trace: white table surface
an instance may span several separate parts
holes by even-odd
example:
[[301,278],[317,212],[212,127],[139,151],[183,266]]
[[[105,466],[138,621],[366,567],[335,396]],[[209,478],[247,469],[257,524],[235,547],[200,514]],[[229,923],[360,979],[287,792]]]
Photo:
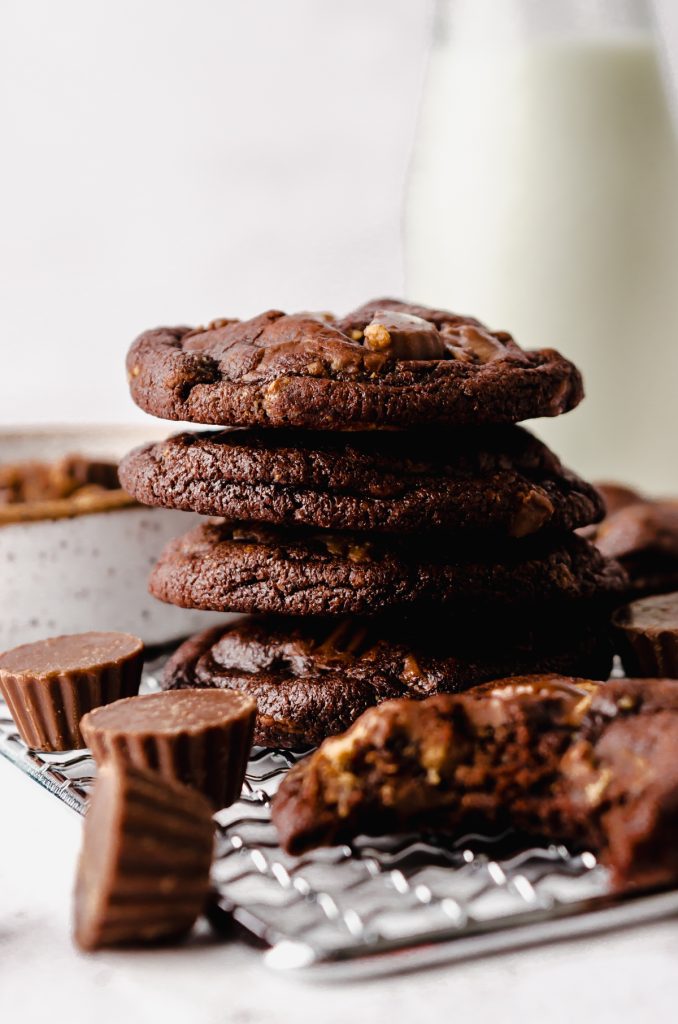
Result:
[[320,1024],[373,1024],[450,1019],[467,1024],[538,1021],[551,1024],[594,1021],[599,1024],[676,1021],[676,964],[678,960],[678,921],[671,920],[603,936],[568,942],[393,977],[357,982],[315,982],[274,973],[263,965],[261,954],[237,941],[214,941],[205,937],[181,948],[159,951],[80,954],[70,941],[71,887],[82,825],[78,816],[0,757],[0,788],[4,804],[0,832],[0,1018],[7,1020],[11,1009],[24,1024],[59,1018],[71,1024],[133,1024],[160,1021],[164,1024],[260,1024],[316,1021]]

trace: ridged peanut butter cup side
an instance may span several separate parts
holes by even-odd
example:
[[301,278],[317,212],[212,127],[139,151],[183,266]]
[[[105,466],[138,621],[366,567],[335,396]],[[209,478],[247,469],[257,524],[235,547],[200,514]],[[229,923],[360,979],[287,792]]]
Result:
[[658,677],[678,679],[678,591],[668,594],[652,596],[640,599],[618,610],[613,617],[618,651],[627,675],[646,678]]
[[125,761],[140,768],[155,770],[166,778],[190,785],[205,795],[217,809],[228,806],[239,797],[252,742],[256,713],[256,701],[238,691],[222,691],[202,689],[188,689],[149,694],[119,701],[91,712],[82,722],[83,735],[97,763],[101,764],[111,757]]
[[139,687],[143,662],[144,645],[139,638],[128,634],[108,632],[89,632],[51,638],[23,645],[0,655],[0,689],[21,737],[30,748],[46,752],[76,749],[86,746],[80,730],[80,719],[93,708],[137,694]]
[[188,787],[168,781],[156,772],[142,771],[117,759],[100,767],[84,826],[83,844],[77,872],[74,905],[74,934],[77,945],[86,950],[125,944],[140,944],[180,937],[189,931],[204,907],[209,891],[209,876],[213,853],[214,829],[209,802]]

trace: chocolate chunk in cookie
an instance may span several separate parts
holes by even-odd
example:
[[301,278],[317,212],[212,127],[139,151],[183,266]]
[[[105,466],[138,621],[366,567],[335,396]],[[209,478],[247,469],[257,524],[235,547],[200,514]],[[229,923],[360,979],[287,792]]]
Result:
[[407,696],[422,699],[438,692],[457,692],[510,672],[556,671],[607,679],[611,666],[611,649],[605,626],[593,616],[574,615],[515,621],[502,617],[492,623],[463,624],[453,617],[376,621],[352,617],[339,619],[279,617],[248,618],[207,631],[185,642],[172,656],[165,667],[162,686],[171,689],[201,687],[235,689],[254,697],[257,703],[255,742],[265,746],[302,747],[314,745],[348,727],[366,708],[392,697]]
[[583,539],[567,534],[540,534],[520,540],[460,540],[449,537],[392,537],[347,533],[317,532],[209,520],[183,537],[169,543],[152,572],[149,589],[157,598],[179,606],[212,610],[305,615],[369,614],[416,605],[449,605],[466,610],[509,607],[519,604],[539,606],[551,600],[568,602],[616,595],[626,583],[622,570]]
[[674,756],[678,739],[678,684],[668,680],[620,680],[605,684],[556,676],[526,676],[486,684],[464,695],[437,695],[420,702],[405,699],[390,701],[368,711],[344,734],[329,740],[287,774],[273,803],[273,818],[283,847],[291,853],[368,834],[396,832],[424,826],[461,834],[477,829],[510,828],[595,849],[610,868],[615,887],[664,885],[678,881],[678,775]]
[[603,514],[603,504],[596,490],[566,469],[548,448],[522,428],[508,426],[473,430],[347,433],[254,430],[186,433],[136,449],[123,460],[119,473],[126,490],[141,502],[234,519],[325,528],[390,532],[484,529],[519,538],[547,526],[568,529],[593,522]]
[[574,408],[583,396],[582,378],[575,366],[552,349],[524,351],[505,332],[492,332],[474,319],[384,298],[366,305],[341,320],[328,315],[269,311],[246,322],[224,319],[199,328],[161,328],[144,333],[133,343],[126,362],[132,397],[141,408],[158,417],[224,426],[283,426],[322,430],[347,430],[434,425],[468,425],[510,423],[537,416],[554,416]]

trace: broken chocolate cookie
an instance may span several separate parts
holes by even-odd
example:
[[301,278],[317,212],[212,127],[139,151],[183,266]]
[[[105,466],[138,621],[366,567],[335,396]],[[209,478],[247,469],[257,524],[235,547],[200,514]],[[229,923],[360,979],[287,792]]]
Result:
[[526,676],[486,684],[463,695],[438,695],[421,702],[399,699],[369,710],[343,735],[326,740],[317,751],[288,772],[273,803],[273,818],[282,846],[293,855],[316,846],[348,841],[362,833],[373,835],[425,827],[460,834],[479,829],[513,829],[594,849],[611,871],[615,887],[666,885],[678,881],[678,777],[674,766],[678,738],[678,684],[671,680],[616,680],[606,684],[557,676]]

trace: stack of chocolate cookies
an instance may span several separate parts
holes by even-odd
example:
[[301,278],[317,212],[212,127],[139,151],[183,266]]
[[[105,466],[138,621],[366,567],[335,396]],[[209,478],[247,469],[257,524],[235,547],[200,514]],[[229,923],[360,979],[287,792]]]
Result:
[[130,385],[135,402],[154,416],[233,429],[181,434],[130,452],[119,470],[123,486],[140,502],[219,516],[169,545],[151,574],[150,589],[157,598],[184,607],[247,613],[246,617],[188,640],[171,658],[165,674],[166,687],[237,687],[258,699],[256,742],[301,748],[344,729],[367,707],[388,698],[460,691],[499,676],[552,671],[601,679],[609,674],[610,654],[604,620],[606,609],[624,584],[623,571],[574,530],[600,520],[604,507],[595,489],[562,466],[557,457],[516,422],[566,412],[584,397],[578,369],[554,350],[523,351],[507,333],[493,333],[474,319],[391,300],[377,300],[340,319],[324,314],[268,312],[248,321],[218,320],[205,327],[152,330],[138,337],[127,356]]

